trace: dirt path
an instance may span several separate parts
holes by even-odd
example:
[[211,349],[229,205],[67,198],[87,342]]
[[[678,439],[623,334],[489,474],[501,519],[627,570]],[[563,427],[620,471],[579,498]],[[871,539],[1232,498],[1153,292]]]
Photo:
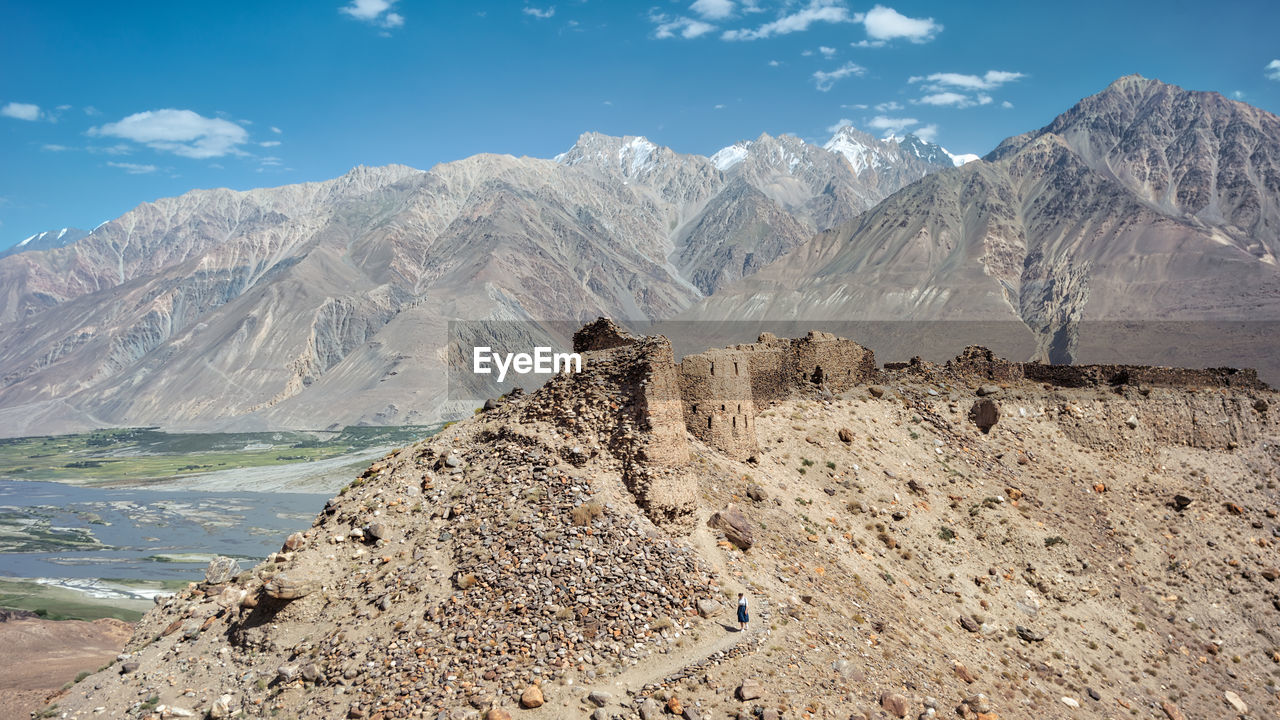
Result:
[[617,697],[628,689],[637,690],[648,684],[655,683],[678,673],[687,667],[701,663],[718,652],[728,651],[740,643],[752,640],[762,634],[767,627],[764,616],[767,612],[768,602],[763,598],[755,598],[751,621],[746,632],[736,632],[736,607],[730,607],[704,625],[702,629],[704,640],[685,648],[678,648],[666,655],[655,655],[618,675],[581,690],[583,695],[597,689],[613,693]]
[[[660,682],[690,667],[702,663],[718,653],[727,652],[743,642],[750,642],[768,631],[769,603],[767,597],[752,593],[751,598],[751,620],[745,633],[737,631],[736,605],[730,605],[696,629],[698,635],[688,634],[684,636],[696,638],[696,642],[684,647],[671,646],[671,653],[653,655],[615,676],[598,680],[573,691],[569,700],[574,713],[562,717],[580,717],[580,711],[576,711],[577,702],[593,691],[600,690],[612,694],[614,702],[627,701],[627,690],[635,692],[647,685]],[[705,517],[700,517],[695,531],[685,540],[697,550],[702,559],[713,567],[731,594],[747,590],[736,578],[725,561],[723,553],[716,545],[716,539],[706,527]]]

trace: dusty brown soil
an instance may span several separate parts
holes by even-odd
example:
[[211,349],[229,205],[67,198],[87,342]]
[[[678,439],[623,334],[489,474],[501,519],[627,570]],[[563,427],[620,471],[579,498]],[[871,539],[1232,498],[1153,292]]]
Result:
[[[698,718],[753,717],[755,708],[789,718],[931,717],[1003,719],[1264,717],[1279,712],[1280,526],[1276,509],[1280,427],[1275,392],[1210,388],[1058,388],[1022,381],[999,386],[942,373],[902,371],[838,395],[804,392],[760,412],[755,425],[761,448],[752,461],[735,461],[690,437],[694,457],[680,469],[693,498],[692,518],[654,524],[634,501],[611,437],[541,421],[514,422],[519,411],[547,396],[525,397],[377,462],[281,554],[225,584],[186,591],[147,614],[129,647],[130,661],[79,684],[56,701],[69,718],[92,718],[99,706],[114,715],[157,720],[182,713],[376,720],[404,717],[633,718],[674,696]],[[743,552],[706,525],[732,503],[750,523],[755,543]],[[728,640],[732,599],[741,590],[753,598],[753,633]],[[979,393],[1000,406],[1000,420],[985,434],[968,419]],[[608,400],[579,403],[570,420],[585,429],[615,411]],[[534,711],[518,707],[528,685],[539,684],[546,704]],[[761,694],[743,703],[734,692],[745,679],[759,682]],[[695,604],[713,597],[721,611],[701,620]],[[586,697],[590,689],[608,690],[599,714]]]
[[45,700],[83,671],[94,672],[114,659],[132,634],[132,625],[118,620],[104,619],[91,622],[69,620],[55,621],[20,615],[0,622],[0,720],[28,720],[32,712],[45,706]]

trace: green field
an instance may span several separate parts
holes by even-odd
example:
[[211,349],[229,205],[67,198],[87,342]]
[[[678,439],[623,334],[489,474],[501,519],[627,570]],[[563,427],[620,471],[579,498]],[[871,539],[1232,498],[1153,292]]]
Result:
[[0,479],[56,481],[89,484],[145,482],[218,471],[319,461],[374,448],[403,446],[435,433],[440,426],[357,427],[334,431],[294,431],[247,433],[167,433],[151,428],[110,429],[81,434],[0,439]]
[[[75,590],[23,580],[0,580],[0,607],[35,612],[44,617],[55,620],[69,619],[90,620],[109,617],[131,622],[137,621],[153,603],[146,599],[96,598]],[[186,582],[176,582],[112,581],[118,585],[170,592],[186,587]]]

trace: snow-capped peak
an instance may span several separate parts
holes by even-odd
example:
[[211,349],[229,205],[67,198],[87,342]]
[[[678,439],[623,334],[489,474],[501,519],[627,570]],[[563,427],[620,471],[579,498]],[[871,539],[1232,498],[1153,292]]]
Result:
[[635,173],[643,167],[657,147],[641,135],[633,138],[621,147],[618,152],[619,162],[625,164],[628,157],[630,158],[631,173]]
[[751,141],[744,141],[724,148],[718,151],[709,158],[720,171],[724,172],[746,159],[749,149],[751,145]]
[[942,148],[943,152],[950,158],[955,166],[958,167],[971,162],[979,160],[981,158],[976,154],[970,153],[954,154]]
[[40,235],[36,234],[25,239],[18,243],[16,247],[21,247],[25,246]]
[[585,163],[604,169],[616,168],[626,176],[632,176],[649,169],[657,160],[659,147],[642,136],[613,137],[595,133],[584,133],[573,147],[564,153],[556,155],[552,160],[563,165],[579,165]]
[[869,167],[880,167],[886,164],[885,160],[880,151],[867,142],[866,139],[874,140],[850,126],[844,126],[839,129],[823,147],[827,150],[841,154],[848,160],[855,173],[860,174]]

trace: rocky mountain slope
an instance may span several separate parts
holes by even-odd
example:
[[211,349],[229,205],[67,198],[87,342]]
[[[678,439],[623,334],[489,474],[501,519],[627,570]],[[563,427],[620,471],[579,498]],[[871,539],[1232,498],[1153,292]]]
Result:
[[[1275,486],[1280,466],[1278,397],[1243,373],[1190,373],[1158,368],[1064,370],[1005,363],[976,348],[942,367],[918,362],[813,385],[807,371],[786,394],[765,380],[792,376],[760,359],[850,345],[813,335],[802,341],[768,340],[706,356],[748,361],[749,395],[732,395],[733,376],[701,376],[673,363],[664,338],[635,339],[588,353],[585,373],[556,380],[374,464],[265,563],[244,570],[216,560],[203,582],[160,603],[139,625],[121,660],[54,699],[60,718],[110,717],[489,718],[823,717],[1114,718],[1255,717],[1276,712],[1277,592]],[[754,451],[744,459],[685,431],[692,401],[747,402]],[[749,596],[750,630],[739,635],[731,610],[739,591]],[[688,395],[691,381],[716,396]]]
[[[930,175],[894,194],[868,213],[797,248],[765,270],[720,291],[682,316],[694,320],[784,319],[797,320],[989,321],[1015,323],[1037,345],[1036,356],[1061,362],[1088,356],[1087,348],[1123,342],[1140,325],[1157,321],[1280,321],[1280,118],[1215,93],[1191,91],[1132,75],[1085,99],[1043,129],[1007,140],[983,160]],[[1091,322],[1128,322],[1129,330],[1095,343],[1081,328]],[[1274,354],[1274,340],[1247,361]],[[1221,340],[1211,336],[1198,341],[1208,348]],[[1153,332],[1147,342],[1167,341]]]
[[[744,146],[735,163],[676,153],[639,138],[615,138],[589,133],[554,161],[483,154],[423,172],[400,166],[360,168],[332,181],[249,191],[200,190],[142,205],[66,247],[0,257],[0,426],[9,434],[62,431],[120,424],[152,424],[190,428],[314,427],[340,423],[415,423],[438,418],[443,398],[442,361],[447,320],[581,320],[603,313],[640,320],[668,317],[728,282],[750,274],[821,230],[852,217],[902,185],[939,166],[886,142],[844,130],[843,151],[830,152],[789,137],[762,137]],[[875,163],[849,164],[856,143]]]

